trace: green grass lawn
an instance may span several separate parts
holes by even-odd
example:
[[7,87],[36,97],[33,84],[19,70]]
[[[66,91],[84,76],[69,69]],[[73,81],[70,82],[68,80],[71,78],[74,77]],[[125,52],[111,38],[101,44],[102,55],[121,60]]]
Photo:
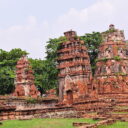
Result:
[[128,128],[128,122],[117,122],[112,125],[105,126],[101,126],[98,128]]
[[16,120],[3,121],[3,125],[0,126],[0,128],[73,128],[72,123],[75,122],[85,122],[89,123],[93,123],[97,122],[92,120],[93,119],[81,119],[83,118],[77,119],[78,118],[73,119],[69,118],[71,119],[38,119],[28,120],[24,121]]
[[[0,128],[75,128],[72,125],[73,122],[82,122],[93,123],[97,122],[92,120],[93,119],[81,119],[83,118],[77,119],[78,118],[73,119],[69,118],[71,119],[36,119],[28,120],[24,121],[16,120],[3,121],[3,125],[0,126]],[[106,126],[101,126],[98,128],[128,128],[128,122],[116,122],[115,124]]]

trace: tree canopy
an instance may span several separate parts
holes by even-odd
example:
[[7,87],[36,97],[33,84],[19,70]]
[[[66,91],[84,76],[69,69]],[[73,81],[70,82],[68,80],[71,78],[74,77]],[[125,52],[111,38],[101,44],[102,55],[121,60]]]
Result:
[[10,94],[13,91],[14,87],[15,70],[15,67],[18,60],[21,56],[29,54],[25,51],[20,50],[22,49],[12,49],[12,50],[8,52],[1,49],[0,50],[0,94],[2,95],[6,94]]
[[87,46],[89,57],[90,57],[90,61],[92,70],[93,75],[94,74],[96,66],[96,59],[98,55],[98,51],[99,45],[100,45],[102,41],[102,37],[101,33],[97,32],[92,32],[94,33],[88,33],[83,36],[80,37],[81,40],[84,40],[85,44],[86,48]]

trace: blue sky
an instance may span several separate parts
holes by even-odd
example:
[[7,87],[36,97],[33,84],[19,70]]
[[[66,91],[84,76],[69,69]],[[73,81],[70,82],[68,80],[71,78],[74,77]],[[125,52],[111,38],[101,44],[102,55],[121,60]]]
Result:
[[128,7],[127,9],[128,1],[126,0],[0,0],[0,17],[1,15],[0,22],[0,48],[8,51],[14,48],[20,48],[26,50],[30,53],[29,57],[36,58],[45,58],[45,50],[46,42],[50,38],[54,38],[63,35],[63,32],[67,31],[71,29],[77,31],[78,35],[82,35],[85,33],[95,31],[103,31],[107,29],[109,24],[113,23],[116,27],[120,29],[124,29],[126,37],[127,39],[128,31],[128,16],[127,18]]

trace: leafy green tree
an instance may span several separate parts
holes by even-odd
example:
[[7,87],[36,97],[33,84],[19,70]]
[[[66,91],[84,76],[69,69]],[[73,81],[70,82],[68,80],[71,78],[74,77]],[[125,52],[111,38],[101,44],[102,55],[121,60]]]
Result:
[[18,59],[24,55],[25,55],[29,54],[25,51],[20,50],[22,49],[12,49],[12,50],[8,52],[1,49],[0,50],[0,95],[9,94],[13,91],[14,87],[15,70],[15,68],[16,64],[18,60]]
[[61,43],[67,41],[66,37],[61,37],[59,38],[51,39],[47,42],[46,51],[47,56],[46,57],[45,66],[47,74],[45,75],[45,79],[47,83],[48,89],[55,88],[57,88],[57,81],[58,81],[57,79],[58,71],[56,67],[57,65],[57,51],[59,48]]
[[11,93],[14,88],[14,81],[15,75],[13,70],[9,67],[2,67],[4,68],[0,68],[0,94],[2,95]]
[[45,60],[37,59],[32,59],[32,58],[28,60],[31,62],[32,68],[34,72],[35,80],[35,84],[40,92],[41,92],[41,94],[45,93],[48,87],[47,84],[48,80],[47,79],[47,73],[48,75],[46,68],[45,64],[46,66],[45,62],[46,64]]
[[96,59],[98,55],[98,51],[99,45],[100,45],[102,41],[102,37],[101,33],[97,32],[92,32],[94,33],[88,33],[83,36],[80,37],[81,40],[84,40],[85,44],[86,48],[87,46],[89,57],[90,57],[90,61],[93,74],[94,74],[94,73],[96,66]]
[[47,42],[46,49],[46,56],[47,54],[46,59],[49,60],[54,60],[55,63],[56,61],[57,55],[57,51],[61,43],[67,41],[66,37],[62,37],[64,36],[58,38],[52,39],[51,39]]
[[29,61],[30,61],[34,72],[35,80],[35,84],[40,92],[42,93],[40,94],[44,94],[47,90],[51,89],[56,88],[57,82],[57,78],[56,74],[57,76],[57,71],[56,67],[53,62],[52,62],[48,60],[43,60],[33,59],[29,59]]

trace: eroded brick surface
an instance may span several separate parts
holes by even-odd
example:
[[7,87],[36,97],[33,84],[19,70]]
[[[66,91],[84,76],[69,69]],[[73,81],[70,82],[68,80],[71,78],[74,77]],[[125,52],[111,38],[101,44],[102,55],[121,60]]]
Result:
[[102,94],[105,93],[128,93],[128,45],[126,44],[124,36],[123,31],[118,30],[113,27],[111,29],[111,24],[110,27],[109,32],[110,33],[106,34],[105,39],[106,42],[104,42],[100,45],[99,49],[98,60],[97,58],[95,77],[94,77],[96,85],[97,85],[98,93]]
[[71,104],[76,100],[80,99],[84,99],[88,93],[88,90],[91,86],[92,74],[90,64],[90,60],[88,55],[87,50],[85,46],[83,41],[80,40],[77,36],[75,31],[69,31],[64,33],[68,41],[62,43],[59,50],[58,51],[58,62],[59,76],[58,74],[59,82],[59,92],[60,100],[64,102],[64,103]]
[[21,57],[17,63],[16,70],[15,86],[15,92],[12,94],[15,96],[29,96],[36,97],[40,95],[40,94],[35,85],[34,84],[34,79],[32,67],[31,68],[30,63],[25,55],[24,57],[23,55],[22,59]]

